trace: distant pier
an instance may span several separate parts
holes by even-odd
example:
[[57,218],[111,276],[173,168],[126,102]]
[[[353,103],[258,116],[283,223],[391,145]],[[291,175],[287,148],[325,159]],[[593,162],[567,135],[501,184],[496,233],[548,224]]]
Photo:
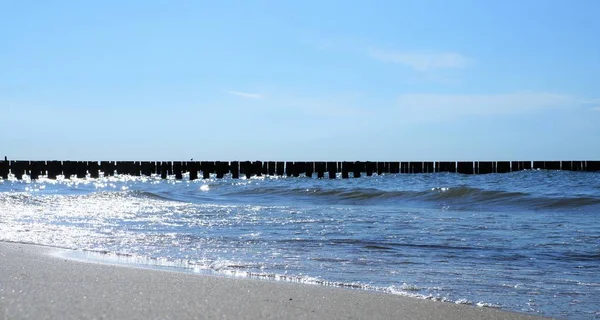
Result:
[[296,177],[300,176],[335,179],[340,174],[342,179],[385,174],[409,174],[443,172],[466,174],[480,174],[505,173],[532,169],[574,171],[600,171],[600,161],[447,161],[439,162],[427,161],[393,162],[351,161],[336,162],[332,161],[325,162],[236,161],[89,161],[0,161],[0,177],[6,180],[10,173],[20,180],[26,175],[35,180],[42,176],[54,179],[61,175],[68,179],[72,177],[83,178],[87,177],[98,178],[101,172],[104,176],[122,175],[141,176],[159,175],[163,180],[172,175],[177,179],[182,179],[187,172],[190,180],[210,178],[214,174],[218,179],[230,174],[233,179],[244,177],[249,178],[255,176],[279,176]]

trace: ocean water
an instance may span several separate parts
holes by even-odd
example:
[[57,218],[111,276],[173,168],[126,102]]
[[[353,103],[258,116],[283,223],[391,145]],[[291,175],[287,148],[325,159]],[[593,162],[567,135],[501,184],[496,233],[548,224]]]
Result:
[[0,241],[24,242],[86,251],[89,259],[104,257],[121,261],[194,272],[316,284],[377,291],[455,303],[468,304],[571,319],[600,319],[600,173],[549,171],[540,170],[488,175],[432,174],[393,174],[353,179],[329,179],[273,177],[242,179],[181,180],[123,176],[93,179],[0,181]]

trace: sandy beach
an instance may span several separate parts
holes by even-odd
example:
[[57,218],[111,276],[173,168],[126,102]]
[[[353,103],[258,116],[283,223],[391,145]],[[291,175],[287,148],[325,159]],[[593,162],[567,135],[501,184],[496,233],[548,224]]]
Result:
[[114,265],[84,262],[61,258],[52,254],[61,249],[24,244],[0,242],[0,318],[5,319],[539,319],[538,317],[486,308],[423,300],[414,298],[301,284],[208,276]]

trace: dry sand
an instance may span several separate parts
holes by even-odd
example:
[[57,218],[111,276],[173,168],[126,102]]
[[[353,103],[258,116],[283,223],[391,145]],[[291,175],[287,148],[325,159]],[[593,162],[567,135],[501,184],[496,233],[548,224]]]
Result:
[[0,242],[0,319],[468,319],[541,319],[532,316],[493,309],[424,300],[400,296],[292,283],[209,276],[106,264],[90,263],[61,258],[50,253],[60,249],[31,245]]

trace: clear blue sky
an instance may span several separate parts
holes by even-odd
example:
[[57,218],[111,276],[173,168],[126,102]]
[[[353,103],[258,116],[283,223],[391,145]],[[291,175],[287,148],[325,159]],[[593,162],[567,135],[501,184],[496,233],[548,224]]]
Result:
[[443,160],[598,160],[600,155],[600,0],[457,1],[26,1],[0,0],[0,154],[12,159],[131,160]]

